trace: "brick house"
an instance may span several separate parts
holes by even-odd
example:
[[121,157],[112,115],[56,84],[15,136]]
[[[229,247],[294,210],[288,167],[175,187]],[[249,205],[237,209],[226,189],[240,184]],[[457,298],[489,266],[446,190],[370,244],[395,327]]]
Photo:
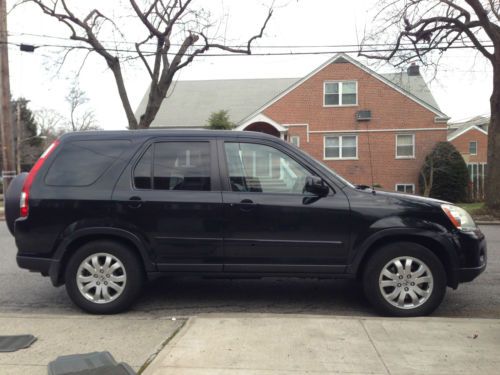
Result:
[[[441,111],[419,72],[417,66],[412,66],[405,72],[390,74],[378,74],[346,54],[337,54],[303,78],[275,79],[192,81],[179,81],[164,103],[151,127],[198,128],[205,126],[210,113],[223,109],[228,110],[232,120],[236,122],[236,130],[248,130],[264,132],[286,139],[335,170],[353,183],[371,185],[372,181],[386,190],[394,190],[412,193],[417,191],[419,171],[425,157],[438,141],[446,141],[448,117]],[[138,109],[138,114],[144,108],[147,92]]]
[[457,149],[461,154],[468,167],[470,178],[471,198],[476,199],[484,199],[484,184],[487,162],[488,128],[490,119],[486,116],[478,116],[466,121],[450,123],[447,138]]

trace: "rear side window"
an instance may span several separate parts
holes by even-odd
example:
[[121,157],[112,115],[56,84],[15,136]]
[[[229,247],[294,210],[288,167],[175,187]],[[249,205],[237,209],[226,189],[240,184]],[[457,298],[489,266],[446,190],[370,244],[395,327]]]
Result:
[[77,141],[64,144],[50,168],[45,178],[45,184],[53,186],[89,186],[96,182],[120,156],[131,142],[124,140],[92,140],[90,141]]
[[142,156],[134,169],[134,184],[137,189],[172,190],[183,190],[208,191],[211,189],[210,172],[210,151],[208,142],[159,142],[150,147]]

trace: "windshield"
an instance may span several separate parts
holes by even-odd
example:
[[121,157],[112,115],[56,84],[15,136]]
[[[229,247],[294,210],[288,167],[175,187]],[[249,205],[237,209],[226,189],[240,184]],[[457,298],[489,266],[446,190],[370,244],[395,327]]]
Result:
[[342,183],[352,188],[356,187],[350,182],[344,178],[333,169],[329,167],[325,164],[316,159],[310,155],[306,152],[292,144],[293,147],[301,153],[307,156],[309,161],[310,160],[311,160],[318,166],[322,169],[327,171],[327,172],[332,174]]

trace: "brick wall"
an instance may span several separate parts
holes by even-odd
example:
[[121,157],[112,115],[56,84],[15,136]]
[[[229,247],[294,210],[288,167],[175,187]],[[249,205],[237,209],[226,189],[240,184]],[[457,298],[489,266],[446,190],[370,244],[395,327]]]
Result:
[[[394,190],[395,183],[405,183],[418,185],[418,173],[425,157],[438,141],[446,141],[446,124],[434,122],[435,114],[427,109],[351,63],[334,63],[327,66],[282,98],[264,110],[264,114],[279,123],[285,125],[290,124],[288,135],[300,135],[300,147],[314,157],[324,162],[353,183],[371,184],[370,155],[368,144],[370,143],[374,178],[374,183],[379,184],[386,190]],[[323,107],[323,84],[329,80],[356,80],[358,84],[358,105],[346,107]],[[358,136],[358,160],[323,160],[324,144],[324,135],[338,135],[330,131],[343,131],[339,134],[353,134]],[[415,134],[415,159],[396,159],[396,134]],[[358,110],[371,110],[373,120],[362,122],[356,121],[355,115]],[[293,124],[309,124],[309,142],[307,142],[307,127]],[[386,131],[390,129],[404,129],[401,131]],[[430,128],[439,128],[439,130],[425,130]]]
[[[471,129],[451,141],[451,142],[458,150],[462,155],[467,163],[487,163],[487,135],[480,131],[476,129]],[[470,155],[469,150],[469,143],[476,140],[477,144],[477,155]]]

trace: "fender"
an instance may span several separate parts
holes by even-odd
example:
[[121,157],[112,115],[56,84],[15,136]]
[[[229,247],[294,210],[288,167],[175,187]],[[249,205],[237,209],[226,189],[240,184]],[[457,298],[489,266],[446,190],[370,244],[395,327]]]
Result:
[[51,265],[49,269],[49,275],[53,284],[57,286],[61,285],[61,274],[63,271],[61,268],[61,264],[64,257],[68,250],[68,247],[75,241],[85,237],[99,235],[108,235],[124,239],[130,241],[135,245],[139,252],[144,264],[146,272],[156,272],[156,265],[152,262],[152,258],[148,248],[140,238],[135,234],[126,230],[112,227],[90,227],[88,228],[80,229],[75,231],[65,238],[63,240],[58,246],[53,255]]
[[[452,272],[458,268],[459,264],[458,254],[454,244],[456,240],[452,234],[447,232],[421,228],[407,227],[405,228],[392,228],[380,230],[372,234],[368,237],[364,239],[362,243],[358,246],[354,245],[352,263],[347,267],[347,272],[355,274],[357,273],[362,262],[370,249],[376,242],[393,239],[401,241],[415,239],[421,239],[427,242],[437,243],[441,249],[443,249],[450,262],[450,271]],[[450,283],[454,284],[456,275],[450,274]]]

